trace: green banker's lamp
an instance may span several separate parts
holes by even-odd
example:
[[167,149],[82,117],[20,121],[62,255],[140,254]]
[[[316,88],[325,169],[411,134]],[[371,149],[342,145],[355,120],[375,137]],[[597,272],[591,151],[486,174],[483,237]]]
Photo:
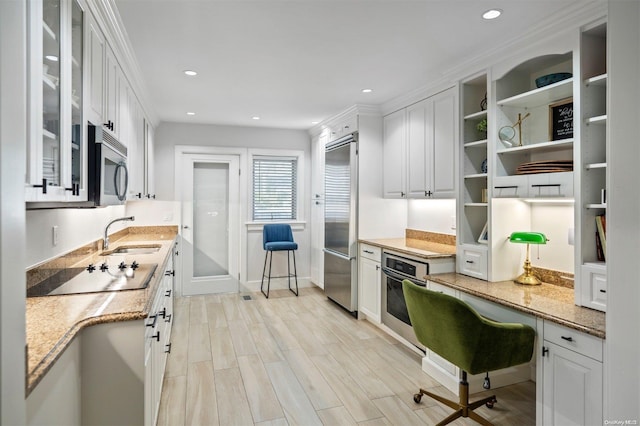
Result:
[[509,241],[513,243],[523,243],[527,244],[526,257],[523,267],[524,269],[524,273],[517,277],[514,282],[525,285],[540,285],[541,281],[533,275],[531,264],[529,259],[530,255],[529,244],[546,244],[548,240],[544,234],[536,232],[514,232],[509,236]]

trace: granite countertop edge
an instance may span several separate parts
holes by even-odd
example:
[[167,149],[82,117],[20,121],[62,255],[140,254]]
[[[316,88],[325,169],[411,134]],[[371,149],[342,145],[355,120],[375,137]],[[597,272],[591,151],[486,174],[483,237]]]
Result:
[[[132,305],[115,312],[108,312],[95,315],[88,314],[80,317],[70,325],[68,329],[58,338],[49,351],[44,354],[37,362],[30,362],[28,351],[25,386],[25,398],[29,395],[41,381],[55,363],[84,328],[100,324],[139,320],[146,318],[164,275],[161,271],[171,255],[173,244],[177,236],[177,231],[168,236],[160,236],[153,233],[138,233],[134,230],[116,241],[111,242],[113,247],[126,243],[148,243],[156,238],[163,243],[172,242],[168,244],[163,244],[163,248],[154,257],[158,262],[158,266],[150,283],[146,288],[138,290],[128,290],[121,292],[112,292],[107,294],[118,294],[120,302],[129,296],[131,300],[127,301]],[[90,304],[87,300],[99,301],[105,297],[105,292],[76,295],[47,296],[28,299],[40,299],[43,303],[38,309],[50,310],[45,301],[49,299],[65,300],[81,297],[86,304]],[[54,320],[65,313],[64,312],[39,312]],[[35,341],[42,335],[36,326],[27,327],[27,333],[32,332],[37,335]],[[32,343],[34,339],[27,336],[27,342]],[[94,252],[92,256],[98,256],[100,252]],[[56,302],[55,307],[59,306]]]
[[[565,302],[553,301],[560,304],[579,315],[589,317],[591,325],[575,321],[538,309],[533,308],[484,292],[479,288],[473,288],[474,282],[479,287],[483,285],[500,285],[507,286],[506,282],[494,283],[460,274],[454,273],[431,275],[424,278],[480,298],[550,321],[605,340],[605,314],[601,312],[575,305],[572,296],[570,302],[566,300],[573,289],[561,288],[551,284],[543,284],[543,288],[550,289],[555,292],[562,292]],[[449,257],[455,257],[456,246],[432,242],[402,238],[386,238],[382,239],[360,239],[358,242],[426,259]],[[455,283],[460,280],[468,281],[471,285],[462,285]],[[513,288],[514,293],[523,290],[517,286]],[[514,284],[509,281],[509,285]]]

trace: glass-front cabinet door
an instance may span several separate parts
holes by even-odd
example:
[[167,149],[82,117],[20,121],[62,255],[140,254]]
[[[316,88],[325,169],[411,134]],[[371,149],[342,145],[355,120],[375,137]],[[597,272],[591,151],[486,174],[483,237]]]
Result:
[[29,68],[30,72],[29,91],[29,131],[28,170],[26,186],[26,201],[86,201],[86,160],[84,156],[86,149],[86,128],[83,124],[83,79],[84,45],[83,41],[85,12],[76,0],[35,0],[29,2],[30,38]]

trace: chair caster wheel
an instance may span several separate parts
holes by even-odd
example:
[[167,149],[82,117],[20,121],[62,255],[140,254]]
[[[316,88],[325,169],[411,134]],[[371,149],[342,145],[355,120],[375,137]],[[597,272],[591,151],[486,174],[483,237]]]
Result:
[[491,401],[489,401],[485,404],[487,408],[492,409],[494,408],[494,404],[497,403],[497,399],[495,398]]
[[422,396],[422,394],[420,393],[416,393],[418,394],[414,394],[413,399],[415,403],[420,403]]

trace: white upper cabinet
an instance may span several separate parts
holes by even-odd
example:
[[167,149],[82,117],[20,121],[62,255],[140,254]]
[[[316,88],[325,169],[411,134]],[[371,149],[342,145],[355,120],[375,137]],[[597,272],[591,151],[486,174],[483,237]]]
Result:
[[[117,61],[114,53],[110,46],[107,45],[105,51],[105,70],[104,81],[105,105],[103,119],[104,128],[118,138],[121,124],[121,119],[120,110],[121,106],[120,95],[121,74],[120,67]],[[126,142],[121,141],[125,146]]]
[[104,37],[93,17],[89,14],[86,39],[87,47],[87,60],[88,68],[87,72],[88,86],[88,103],[90,108],[87,109],[87,117],[88,121],[95,125],[99,126],[103,123],[104,109],[104,87],[103,82],[104,78],[105,58],[105,51],[106,47]]
[[456,173],[455,163],[457,132],[457,90],[452,88],[386,116],[384,120],[384,194],[386,198],[456,198]]
[[86,201],[86,128],[83,124],[85,91],[84,76],[85,53],[84,42],[85,12],[78,2],[71,0],[35,1],[28,3],[30,25],[29,54],[29,131],[26,197],[26,202]]
[[406,177],[406,157],[405,153],[406,145],[406,112],[404,109],[395,112],[384,117],[383,122],[383,183],[384,198],[406,198],[406,191],[405,187]]

